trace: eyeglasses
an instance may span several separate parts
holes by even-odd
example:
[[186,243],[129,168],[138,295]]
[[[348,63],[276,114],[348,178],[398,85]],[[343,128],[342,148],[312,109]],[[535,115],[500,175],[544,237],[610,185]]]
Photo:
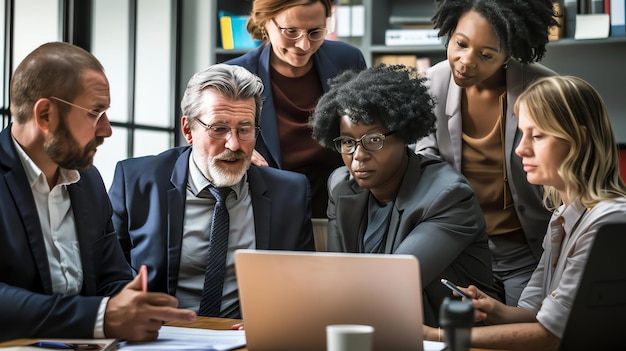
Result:
[[299,40],[306,33],[309,40],[312,41],[319,41],[324,39],[329,31],[329,29],[325,28],[319,28],[308,31],[303,30],[295,28],[288,28],[280,27],[273,17],[272,19],[273,22],[280,31],[283,36],[287,39],[295,41]]
[[53,99],[79,109],[86,111],[93,120],[93,125],[95,126],[97,125],[100,118],[109,110],[111,106],[106,107],[106,108],[101,111],[99,111],[96,109],[88,109],[72,103],[57,97],[51,95],[50,99]]
[[256,139],[260,130],[260,127],[250,126],[251,125],[240,126],[235,128],[231,128],[227,126],[223,125],[208,125],[200,120],[196,118],[196,119],[207,131],[210,138],[221,140],[226,139],[230,139],[232,136],[232,130],[235,130],[237,136],[240,141],[251,141]]
[[395,133],[395,131],[390,131],[384,134],[378,133],[374,133],[363,135],[360,139],[355,139],[351,137],[343,136],[333,139],[337,151],[342,154],[352,154],[355,152],[359,142],[365,150],[370,151],[376,151],[382,149],[384,145],[384,141],[386,138],[388,136]]

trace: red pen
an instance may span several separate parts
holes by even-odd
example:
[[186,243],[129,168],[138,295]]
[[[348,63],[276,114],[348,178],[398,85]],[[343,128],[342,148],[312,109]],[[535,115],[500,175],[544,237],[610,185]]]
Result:
[[148,277],[147,266],[145,265],[143,265],[140,267],[139,274],[141,276],[142,290],[143,292],[147,292],[148,290]]

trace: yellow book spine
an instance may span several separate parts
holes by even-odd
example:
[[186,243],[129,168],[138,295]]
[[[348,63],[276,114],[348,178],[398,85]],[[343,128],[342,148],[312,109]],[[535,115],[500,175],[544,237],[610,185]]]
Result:
[[224,49],[234,49],[234,45],[232,29],[231,16],[222,16],[220,19],[220,25],[222,37],[222,45]]

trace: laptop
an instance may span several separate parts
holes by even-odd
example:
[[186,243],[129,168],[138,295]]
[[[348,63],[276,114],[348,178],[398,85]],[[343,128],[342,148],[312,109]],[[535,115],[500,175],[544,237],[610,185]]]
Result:
[[238,250],[235,254],[235,266],[239,289],[240,305],[246,333],[247,348],[251,351],[286,351],[301,350],[322,351],[326,349],[326,326],[333,324],[363,324],[374,326],[373,350],[378,351],[423,351],[422,316],[422,292],[418,261],[413,255],[390,255],[254,250]]
[[614,350],[626,348],[626,338],[624,338],[626,309],[626,222],[624,223],[612,223],[602,226],[598,231],[588,258],[572,308],[566,324],[560,347],[561,351],[576,350]]

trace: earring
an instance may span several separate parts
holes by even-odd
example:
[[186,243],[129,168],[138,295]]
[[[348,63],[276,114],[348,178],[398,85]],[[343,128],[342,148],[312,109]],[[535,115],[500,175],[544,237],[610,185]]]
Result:
[[506,70],[508,67],[508,63],[504,63],[506,64],[503,64],[502,68]]

